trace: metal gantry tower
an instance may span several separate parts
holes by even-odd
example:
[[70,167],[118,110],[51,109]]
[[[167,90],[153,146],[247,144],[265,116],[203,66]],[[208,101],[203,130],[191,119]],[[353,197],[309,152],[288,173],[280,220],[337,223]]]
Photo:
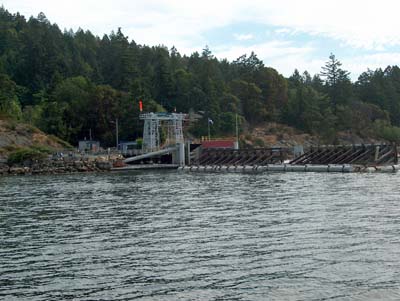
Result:
[[159,149],[160,141],[159,129],[160,125],[160,120],[155,117],[157,116],[153,113],[145,113],[147,114],[142,114],[140,115],[140,119],[144,120],[143,137],[143,142],[142,147],[143,151],[148,152],[154,151]]
[[167,138],[165,142],[166,146],[174,145],[178,143],[184,143],[183,128],[183,123],[187,118],[187,114],[179,113],[145,113],[140,115],[140,119],[144,120],[143,137],[142,151],[147,152],[151,152],[159,150],[161,146],[160,137],[160,130],[162,126],[167,126]]

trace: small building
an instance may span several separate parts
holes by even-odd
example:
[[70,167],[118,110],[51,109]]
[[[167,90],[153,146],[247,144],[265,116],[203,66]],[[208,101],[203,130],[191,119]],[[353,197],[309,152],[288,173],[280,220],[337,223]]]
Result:
[[100,143],[99,141],[89,140],[80,140],[78,146],[78,150],[81,152],[96,152],[100,150]]
[[122,155],[127,156],[131,156],[141,154],[141,148],[142,150],[141,144],[139,144],[135,141],[125,141],[120,143],[119,143],[118,147],[122,154]]

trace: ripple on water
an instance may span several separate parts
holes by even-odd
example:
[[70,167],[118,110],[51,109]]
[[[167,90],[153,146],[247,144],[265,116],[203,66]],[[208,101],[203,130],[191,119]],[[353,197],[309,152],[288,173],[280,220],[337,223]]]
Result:
[[99,174],[0,178],[0,299],[9,300],[15,299],[44,300],[54,299],[103,300],[252,300],[378,300],[400,300],[400,185],[399,177],[395,174],[297,174],[293,173],[257,174],[194,174],[174,172],[134,173],[120,174]]

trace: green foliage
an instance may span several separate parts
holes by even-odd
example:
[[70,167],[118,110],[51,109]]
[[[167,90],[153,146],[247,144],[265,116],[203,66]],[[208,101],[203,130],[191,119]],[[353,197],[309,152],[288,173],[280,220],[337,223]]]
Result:
[[257,147],[265,147],[265,143],[262,139],[258,138],[257,137],[254,141],[254,145]]
[[349,102],[352,95],[352,87],[349,76],[349,72],[342,69],[339,67],[342,65],[340,61],[336,59],[335,55],[331,54],[328,61],[326,63],[322,68],[321,76],[325,78],[325,92],[329,95],[333,110],[334,114],[337,115],[337,109],[339,105],[347,105]]
[[35,125],[40,126],[42,120],[41,120],[43,112],[43,103],[42,105],[30,106],[32,105],[25,106],[23,110],[22,111],[22,120],[27,123],[31,125]]
[[51,134],[59,137],[65,139],[67,138],[67,124],[63,117],[65,113],[66,109],[66,104],[59,104],[56,102],[47,102],[42,104],[38,105],[41,112],[40,118],[35,125],[47,134]]
[[242,107],[243,114],[247,121],[254,124],[262,122],[267,120],[268,114],[267,107],[263,105],[262,100],[262,91],[256,84],[247,82],[242,80],[235,80],[231,82],[231,90],[234,94],[238,96]]
[[20,148],[10,153],[8,157],[8,164],[12,165],[24,163],[22,162],[30,160],[32,161],[35,160],[41,160],[45,158],[46,156],[52,152],[53,151],[49,149],[44,147],[34,146],[30,148]]
[[143,143],[143,138],[137,138],[136,141],[138,148],[142,147]]
[[33,151],[37,151],[44,154],[50,154],[55,150],[51,148],[46,146],[38,145],[34,145],[30,147]]
[[328,97],[322,93],[315,90],[307,80],[307,77],[301,76],[296,70],[292,77],[290,78],[291,86],[289,90],[289,100],[283,111],[282,117],[285,122],[290,125],[320,137],[322,143],[332,143],[336,132],[335,127],[336,118],[332,112]]
[[220,114],[220,116],[218,124],[218,131],[223,134],[229,136],[235,136],[236,134],[236,117],[237,117],[238,121],[237,123],[238,127],[238,130],[240,130],[243,121],[241,117],[241,116],[236,116],[236,114],[229,112],[225,112]]
[[[323,141],[334,142],[338,131],[348,130],[365,135],[375,131],[373,124],[375,120],[381,119],[400,127],[400,69],[396,66],[364,72],[354,84],[350,81],[348,72],[342,69],[340,61],[332,53],[323,68],[321,74],[312,76],[306,71],[301,74],[296,70],[287,80],[275,70],[265,66],[255,53],[245,54],[232,62],[217,59],[207,45],[201,53],[196,52],[189,56],[182,56],[175,47],[169,49],[162,45],[151,47],[128,40],[120,28],[102,37],[95,36],[89,31],[62,31],[42,13],[27,20],[19,14],[12,14],[1,7],[0,15],[0,115],[16,120],[22,120],[46,132],[76,145],[79,139],[89,138],[89,133],[105,146],[115,145],[115,128],[118,119],[120,140],[134,140],[142,135],[142,124],[139,119],[138,100],[143,100],[145,111],[160,111],[197,112],[204,118],[190,128],[191,134],[207,136],[208,117],[214,121],[211,131],[213,136],[234,134],[236,113],[240,116],[239,123],[254,126],[267,122],[282,122],[318,136]],[[395,139],[396,129],[383,128],[382,133]]]
[[361,74],[358,80],[355,84],[356,92],[358,97],[361,101],[373,104],[382,109],[388,112],[392,123],[397,126],[400,126],[400,68],[396,66],[388,66],[385,70],[379,69],[372,71],[370,70]]
[[385,120],[376,120],[374,123],[374,129],[377,136],[378,137],[387,140],[387,141],[399,143],[400,141],[400,127],[392,126]]
[[4,74],[0,74],[0,112],[11,117],[16,119],[20,119],[22,114],[20,105],[17,94],[17,86],[14,81],[11,80],[8,76]]

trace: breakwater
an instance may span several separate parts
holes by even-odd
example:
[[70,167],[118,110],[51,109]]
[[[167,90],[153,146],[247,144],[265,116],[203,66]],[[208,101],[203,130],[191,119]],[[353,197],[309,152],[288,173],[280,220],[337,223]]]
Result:
[[100,158],[82,158],[78,159],[72,158],[63,158],[59,159],[29,160],[19,164],[9,164],[5,162],[0,163],[0,175],[21,175],[44,174],[57,174],[87,172],[98,172],[109,171],[112,167],[114,161]]

